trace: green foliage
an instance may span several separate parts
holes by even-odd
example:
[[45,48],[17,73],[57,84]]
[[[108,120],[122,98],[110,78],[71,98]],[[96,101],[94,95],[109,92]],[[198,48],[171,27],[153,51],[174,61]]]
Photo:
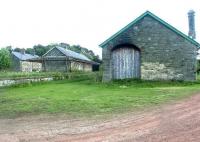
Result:
[[200,60],[197,60],[197,73],[200,74]]
[[75,52],[80,53],[86,56],[90,59],[96,62],[102,63],[101,62],[100,58],[97,54],[96,56],[92,50],[88,50],[87,48],[82,47],[79,45],[70,45],[66,43],[58,43],[60,44],[54,43],[56,44],[51,44],[46,46],[40,45],[42,44],[36,45],[34,46],[32,50],[30,48],[26,50],[26,52],[32,54],[33,52],[34,51],[36,55],[40,56],[44,55],[47,51],[57,46],[63,47],[63,48],[71,50]]
[[54,45],[42,46],[44,45],[39,44],[37,46],[36,44],[33,48],[36,55],[41,56],[43,55],[48,51],[54,47]]
[[54,80],[61,80],[66,79],[64,80],[79,81],[83,81],[85,80],[93,82],[101,82],[102,80],[102,73],[98,72],[90,72],[76,71],[78,72],[62,73],[58,72],[54,74],[53,75]]
[[0,49],[0,70],[4,70],[10,67],[11,63],[11,56],[9,50],[5,49],[7,48],[4,48]]
[[[70,45],[66,43],[52,43],[54,44],[50,44],[46,46],[40,44],[32,46],[34,47],[32,48],[27,48],[25,51],[26,53],[34,55],[34,54],[40,56],[44,55],[46,52],[53,48],[57,46],[64,47],[62,48],[68,49],[74,51],[78,53],[80,53],[86,56],[93,61],[100,63],[102,62],[99,56],[94,54],[94,52],[93,51],[86,48],[82,47],[79,45]],[[5,47],[11,52],[12,51],[21,52],[22,49],[17,47],[17,48],[12,49],[12,47],[11,46],[7,46],[9,47]]]
[[74,72],[66,74],[65,78],[69,80],[78,81],[82,81],[86,80],[92,82],[101,82],[102,80],[102,74],[99,72]]
[[6,47],[5,47],[11,54],[12,51],[12,46],[8,46]]
[[200,74],[197,74],[197,80],[200,81]]
[[[183,84],[179,82],[156,82],[146,81],[132,80],[121,82],[120,81],[109,83],[96,83],[90,80],[85,79],[81,81],[80,79],[78,80],[63,80],[48,82],[49,83],[30,84],[23,86],[16,87],[0,88],[0,117],[8,118],[9,117],[15,117],[27,115],[50,114],[60,114],[58,113],[66,114],[70,116],[92,116],[97,115],[101,116],[110,115],[116,113],[125,113],[158,105],[174,100],[180,99],[184,97],[188,96],[200,90],[199,84]],[[126,82],[129,84],[124,84]]]
[[72,80],[89,80],[95,82],[101,82],[102,80],[102,73],[98,72],[84,72],[78,71],[80,72],[68,72],[70,73],[62,72],[0,72],[0,79],[11,79],[28,78],[34,78],[49,77],[53,77],[54,80],[59,80],[63,79]]
[[17,48],[19,47],[15,48],[12,50],[16,52],[21,52],[21,48]]
[[117,84],[122,84],[126,86],[145,87],[153,88],[156,87],[167,87],[173,85],[177,87],[182,86],[198,85],[200,85],[200,81],[199,80],[197,81],[191,82],[187,81],[189,82],[179,81],[166,81],[168,80],[164,81],[150,81],[149,79],[149,81],[138,79],[124,79],[122,80],[113,80],[112,83]]
[[27,48],[25,52],[29,54],[34,55],[35,53],[34,49],[32,48]]
[[10,79],[25,78],[30,78],[45,77],[49,77],[54,75],[56,73],[54,72],[11,72],[5,71],[7,72],[0,72],[0,79]]

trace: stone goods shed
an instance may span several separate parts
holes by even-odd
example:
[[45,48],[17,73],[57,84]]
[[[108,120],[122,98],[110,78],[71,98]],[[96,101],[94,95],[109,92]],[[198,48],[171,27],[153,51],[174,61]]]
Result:
[[113,79],[140,78],[146,80],[182,80],[191,81],[196,79],[196,62],[197,50],[200,45],[190,37],[184,34],[170,25],[153,14],[151,12],[147,11],[125,27],[121,30],[112,36],[100,45],[102,47],[103,71],[103,81],[109,81]]
[[38,56],[36,55],[27,54],[26,55],[25,50],[20,51],[22,52],[15,52],[13,51],[11,55],[12,57],[12,62],[11,67],[13,71],[31,72],[34,71],[41,71],[42,67],[42,64],[37,62],[32,62],[28,60],[38,58]]
[[45,54],[43,56],[40,60],[42,62],[43,70],[44,71],[59,71],[63,72],[78,71],[92,71],[92,66],[93,64],[97,64],[89,59],[85,56],[83,55],[70,50],[62,48],[58,46],[50,50]]

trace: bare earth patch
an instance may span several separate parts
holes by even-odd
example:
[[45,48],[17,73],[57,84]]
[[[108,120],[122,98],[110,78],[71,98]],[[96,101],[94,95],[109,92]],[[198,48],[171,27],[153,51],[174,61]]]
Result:
[[28,117],[13,119],[0,119],[0,141],[3,142],[50,142],[118,142],[161,142],[165,141],[176,142],[184,141],[189,142],[199,142],[200,138],[200,94],[179,102],[168,105],[163,106],[152,111],[148,111],[137,113],[132,113],[128,115],[119,115],[111,118],[103,119],[92,119],[88,120],[67,118],[66,116],[56,116],[50,117],[46,116]]

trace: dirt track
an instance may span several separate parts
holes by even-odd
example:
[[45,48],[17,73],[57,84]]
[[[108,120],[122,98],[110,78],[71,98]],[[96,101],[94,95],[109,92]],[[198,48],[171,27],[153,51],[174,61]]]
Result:
[[64,142],[128,142],[164,142],[162,141],[171,142],[200,142],[200,95],[196,95],[184,101],[175,103],[171,105],[166,105],[153,111],[137,113],[138,114],[133,113],[129,115],[122,115],[107,119],[101,120],[88,120],[66,119],[66,117],[48,117],[40,116],[36,118],[30,117],[31,118],[5,119],[0,119],[0,142],[45,142],[49,141]]

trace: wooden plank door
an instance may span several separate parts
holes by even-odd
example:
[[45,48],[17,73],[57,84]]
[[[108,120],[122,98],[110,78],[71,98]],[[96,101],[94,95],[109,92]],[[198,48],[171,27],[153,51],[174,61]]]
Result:
[[112,51],[112,67],[113,79],[117,79],[134,78],[139,78],[140,76],[140,52],[138,50],[134,50],[134,48],[121,47],[123,48],[114,49],[116,50]]

